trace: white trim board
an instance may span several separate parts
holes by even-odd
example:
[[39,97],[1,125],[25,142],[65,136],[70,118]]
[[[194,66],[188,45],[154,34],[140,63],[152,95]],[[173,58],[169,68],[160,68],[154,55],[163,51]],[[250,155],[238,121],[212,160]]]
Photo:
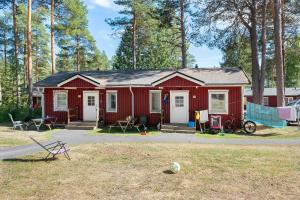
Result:
[[59,87],[63,86],[65,84],[78,78],[91,84],[92,84],[97,87],[100,87],[100,83],[96,83],[93,81],[81,75],[76,74],[78,75],[72,76],[72,77],[65,80],[66,81],[61,82],[58,84],[56,85]]

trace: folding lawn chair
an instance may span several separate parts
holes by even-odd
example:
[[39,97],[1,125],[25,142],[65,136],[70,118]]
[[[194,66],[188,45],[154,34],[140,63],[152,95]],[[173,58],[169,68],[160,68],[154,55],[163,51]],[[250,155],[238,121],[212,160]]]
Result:
[[14,130],[18,128],[22,131],[23,131],[23,125],[22,121],[14,121],[12,116],[10,113],[8,114],[10,119],[13,124],[13,128]]
[[29,136],[31,140],[32,140],[37,144],[47,151],[48,153],[48,155],[44,158],[47,159],[52,155],[52,157],[53,159],[56,155],[63,154],[69,161],[70,159],[68,152],[71,150],[66,147],[66,143],[60,142],[62,141],[57,141],[49,144],[43,145],[33,138]]

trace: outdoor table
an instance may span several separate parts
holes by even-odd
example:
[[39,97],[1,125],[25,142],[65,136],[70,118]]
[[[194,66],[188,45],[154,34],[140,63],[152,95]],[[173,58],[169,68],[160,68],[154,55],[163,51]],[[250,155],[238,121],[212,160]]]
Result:
[[[53,125],[56,121],[57,118],[56,117],[52,117],[48,116],[44,118],[40,118],[32,119],[32,121],[39,132],[41,125],[45,124],[43,125],[47,126],[51,131],[51,125]],[[49,122],[51,123],[48,123]]]
[[128,128],[129,123],[128,122],[127,120],[119,120],[117,121],[120,128],[122,129],[123,133],[125,133],[127,128]]

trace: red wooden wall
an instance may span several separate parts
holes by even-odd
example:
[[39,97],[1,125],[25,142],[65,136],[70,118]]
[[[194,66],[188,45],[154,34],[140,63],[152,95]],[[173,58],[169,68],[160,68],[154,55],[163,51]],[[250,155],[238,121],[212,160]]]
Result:
[[[149,90],[159,89],[162,90],[162,108],[166,110],[166,122],[169,122],[170,118],[170,104],[164,105],[163,100],[164,95],[168,94],[170,98],[170,90],[189,90],[189,106],[190,104],[189,112],[190,120],[194,120],[194,112],[197,110],[203,110],[208,109],[208,90],[229,90],[229,114],[234,114],[237,119],[240,119],[242,114],[242,98],[241,87],[208,87],[196,86],[195,83],[188,81],[178,77],[172,79],[163,83],[156,87],[140,87],[132,88],[134,95],[135,104],[134,107],[136,117],[143,115],[147,115],[149,124],[156,125],[160,120],[160,114],[154,113],[150,113],[149,100]],[[99,90],[100,107],[105,109],[106,105],[106,90],[117,90],[117,101],[118,113],[106,113],[105,118],[106,123],[113,123],[120,119],[124,119],[132,113],[131,93],[128,87],[124,88],[118,88],[96,89]],[[68,89],[68,104],[69,108],[79,106],[80,110],[80,118],[82,121],[82,117],[83,110],[82,106],[83,102],[83,90],[95,90],[95,88],[90,87],[84,87],[80,80],[74,79],[72,84],[68,83],[66,87],[74,87],[75,84],[78,88],[76,89]],[[59,122],[67,122],[67,112],[53,112],[53,90],[58,90],[64,88],[45,88],[44,92],[45,98],[45,115],[57,116]],[[228,119],[228,115],[222,115],[222,120],[223,122]],[[179,86],[173,86],[175,85],[181,85]]]
[[[277,96],[266,96],[264,97],[268,97],[269,101],[269,105],[266,106],[273,107],[277,107]],[[253,98],[252,96],[248,96],[247,99],[248,102],[253,102]],[[293,97],[294,100],[297,99],[297,96],[285,96],[288,97]]]

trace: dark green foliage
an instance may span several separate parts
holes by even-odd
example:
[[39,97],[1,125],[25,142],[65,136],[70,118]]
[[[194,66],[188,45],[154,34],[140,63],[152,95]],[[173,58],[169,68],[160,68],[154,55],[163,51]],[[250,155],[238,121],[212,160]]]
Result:
[[176,16],[176,5],[173,5],[173,1],[165,2],[167,1],[144,1],[138,0],[134,1],[124,0],[113,1],[118,5],[123,7],[119,13],[123,16],[105,20],[116,31],[124,30],[121,34],[121,41],[113,60],[113,67],[116,69],[133,69],[133,20],[135,15],[136,25],[136,68],[141,69],[149,69],[180,68],[180,38],[178,20]]
[[[80,70],[108,69],[108,60],[105,54],[99,51],[96,46],[95,42],[93,38],[90,34],[88,30],[87,9],[83,2],[79,0],[63,0],[64,9],[63,10],[63,17],[57,22],[56,27],[57,33],[56,37],[58,46],[60,50],[58,54],[57,67],[59,71],[75,71],[80,65]],[[79,58],[77,54],[79,50]]]

